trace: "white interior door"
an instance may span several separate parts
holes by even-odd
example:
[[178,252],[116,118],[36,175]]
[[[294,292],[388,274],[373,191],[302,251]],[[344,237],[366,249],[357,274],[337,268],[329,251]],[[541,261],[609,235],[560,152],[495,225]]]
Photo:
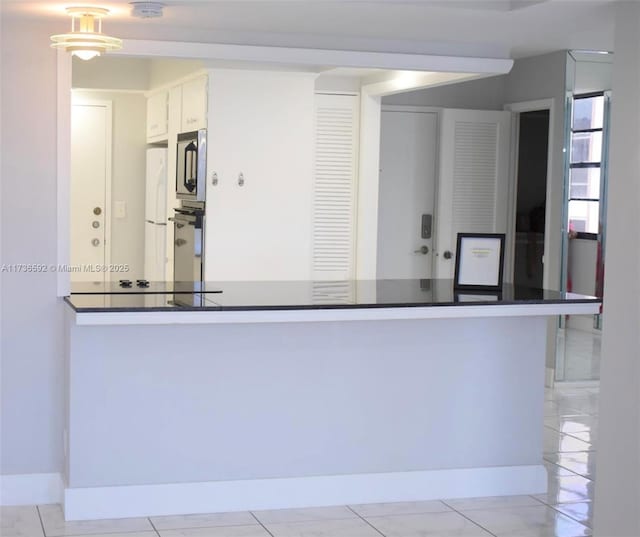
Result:
[[455,249],[458,232],[483,233],[507,233],[509,155],[511,131],[511,112],[447,109],[442,111],[439,141],[440,150],[438,187],[435,272],[437,278],[453,278],[455,266]]
[[434,213],[438,118],[436,112],[424,112],[383,110],[381,116],[381,128],[377,271],[378,278],[385,279],[402,278],[423,279],[432,278],[432,235],[423,226],[423,214],[428,220]]
[[104,281],[109,275],[101,268],[109,263],[108,242],[108,230],[110,214],[111,135],[111,103],[91,104],[78,104],[74,103],[72,107],[71,138],[71,203],[70,226],[71,231],[70,258],[73,269],[71,273],[71,281]]

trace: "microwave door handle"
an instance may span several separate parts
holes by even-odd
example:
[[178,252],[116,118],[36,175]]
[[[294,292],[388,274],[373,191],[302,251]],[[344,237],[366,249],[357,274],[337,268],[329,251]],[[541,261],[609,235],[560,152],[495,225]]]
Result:
[[187,170],[187,160],[189,149],[189,144],[186,145],[184,152],[184,166],[183,181],[184,187],[187,188],[187,192],[188,191]]
[[190,178],[192,181],[192,185],[193,183],[195,187],[196,180],[197,168],[196,170],[197,162],[198,149],[195,143],[192,151],[191,154],[191,171],[192,177]]
[[191,173],[193,173],[194,158],[197,159],[197,148],[193,142],[191,142],[185,147],[184,162],[184,166],[183,183],[188,192],[192,192],[192,186],[190,183],[191,177],[188,177],[187,172],[188,165],[189,159],[189,153],[191,153]]

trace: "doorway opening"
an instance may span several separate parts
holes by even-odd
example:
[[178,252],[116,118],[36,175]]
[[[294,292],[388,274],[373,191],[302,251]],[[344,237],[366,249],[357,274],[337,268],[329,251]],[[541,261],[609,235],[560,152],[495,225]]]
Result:
[[517,168],[516,217],[516,231],[514,261],[514,284],[528,287],[543,288],[546,209],[549,135],[550,109],[523,112],[519,114]]

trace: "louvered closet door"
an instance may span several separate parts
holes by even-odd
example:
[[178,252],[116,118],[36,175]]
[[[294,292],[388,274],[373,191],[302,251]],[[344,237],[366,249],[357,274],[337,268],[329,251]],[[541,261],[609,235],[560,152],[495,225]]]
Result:
[[[457,233],[462,232],[487,233],[506,233],[507,225],[508,184],[511,119],[511,112],[446,109],[442,112],[440,136],[440,156],[438,182],[438,201],[436,213],[436,249],[435,272],[437,278],[453,278],[455,263],[455,252]],[[444,255],[447,251],[453,254],[448,260]]]
[[355,242],[357,161],[359,121],[359,97],[351,95],[316,94],[315,106],[316,126],[315,166],[313,205],[312,246],[312,267],[313,279],[317,281],[353,279],[355,272]]

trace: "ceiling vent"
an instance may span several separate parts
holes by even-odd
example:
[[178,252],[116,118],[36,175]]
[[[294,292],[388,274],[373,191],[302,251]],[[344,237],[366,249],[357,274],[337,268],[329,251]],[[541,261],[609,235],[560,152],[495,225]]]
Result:
[[136,2],[129,2],[132,7],[132,16],[145,19],[162,17],[163,13],[164,4],[159,2],[147,1],[134,1]]

